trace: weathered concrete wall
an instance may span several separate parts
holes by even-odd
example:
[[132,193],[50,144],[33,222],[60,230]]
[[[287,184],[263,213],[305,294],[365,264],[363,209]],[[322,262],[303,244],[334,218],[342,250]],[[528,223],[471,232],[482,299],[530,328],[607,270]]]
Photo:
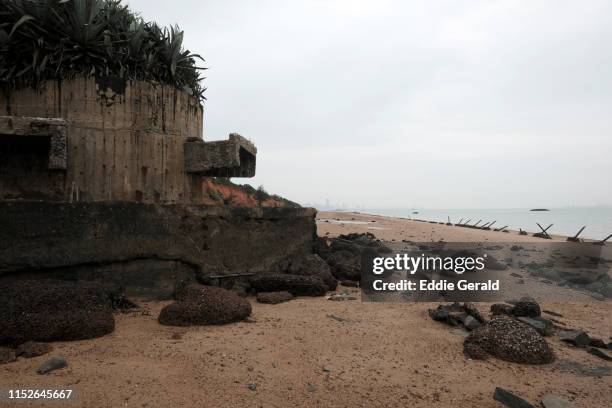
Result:
[[252,143],[238,134],[233,134],[229,135],[229,140],[223,141],[205,142],[196,139],[185,144],[185,166],[188,173],[196,173],[204,176],[227,177],[254,177],[256,168],[256,156],[257,150]]
[[177,279],[192,279],[197,275],[258,272],[270,269],[287,259],[312,252],[316,228],[313,209],[285,208],[232,209],[221,207],[124,203],[73,203],[26,201],[0,201],[0,279],[35,276],[81,279],[94,279],[119,283],[127,287],[129,292],[145,292],[150,288],[171,288]]
[[[202,107],[195,98],[171,86],[138,81],[128,82],[79,78],[68,81],[49,81],[41,91],[25,89],[8,93],[0,92],[0,116],[56,118],[64,119],[68,122],[67,153],[67,167],[65,171],[43,168],[35,149],[29,155],[31,160],[18,167],[12,166],[10,171],[22,177],[0,177],[0,199],[30,198],[68,201],[78,188],[81,201],[132,201],[150,203],[198,203],[202,195],[201,176],[186,173],[184,159],[184,143],[189,137],[203,138]],[[12,139],[0,138],[0,151],[7,151],[16,142]],[[10,163],[24,163],[22,159]],[[36,180],[35,186],[31,186],[31,180]]]

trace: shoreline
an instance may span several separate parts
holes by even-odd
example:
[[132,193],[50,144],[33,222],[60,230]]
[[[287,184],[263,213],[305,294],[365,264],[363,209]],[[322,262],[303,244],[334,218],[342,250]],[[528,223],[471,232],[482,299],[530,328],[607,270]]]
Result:
[[[543,243],[550,242],[567,242],[568,236],[559,234],[550,234],[552,239],[534,237],[532,232],[528,232],[527,235],[520,235],[519,231],[507,228],[507,232],[477,228],[462,227],[454,224],[448,225],[442,222],[424,220],[402,217],[387,216],[361,212],[339,211],[317,211],[317,226],[321,226],[325,233],[330,232],[330,235],[334,236],[329,229],[325,227],[325,223],[349,224],[360,232],[371,232],[379,238],[384,240],[390,235],[384,233],[379,237],[375,230],[393,229],[390,224],[398,225],[406,231],[414,231],[413,237],[426,236],[425,231],[432,229],[436,231],[424,241],[433,241],[432,237],[437,237],[436,241],[440,240],[462,242],[484,241],[495,242],[512,242],[510,241]],[[405,239],[407,234],[398,234],[396,230],[390,240]],[[584,238],[581,242],[589,244],[600,240]],[[358,227],[366,224],[368,227]],[[353,223],[355,221],[360,223]]]
[[[15,362],[0,366],[0,388],[74,388],[77,406],[99,407],[106,406],[154,407],[159,406],[193,406],[195,400],[201,406],[252,406],[373,407],[408,406],[420,408],[443,407],[499,407],[492,397],[496,387],[502,387],[530,401],[538,401],[546,394],[558,394],[578,407],[610,406],[609,383],[612,374],[611,364],[577,347],[570,347],[556,336],[546,338],[557,358],[551,364],[523,365],[498,359],[474,360],[463,355],[463,344],[467,331],[432,320],[427,311],[441,302],[368,302],[359,300],[360,289],[341,285],[335,293],[352,293],[357,300],[330,301],[325,297],[298,297],[286,303],[275,305],[257,303],[254,296],[246,297],[253,307],[249,320],[218,326],[173,327],[160,325],[157,319],[161,309],[171,301],[146,302],[134,299],[141,307],[131,312],[115,314],[115,331],[100,338],[68,342],[52,342],[53,355],[63,355],[69,367],[44,376],[36,375],[36,368],[50,356],[21,358]],[[397,218],[353,213],[319,212],[317,218],[318,236],[371,232],[379,238],[400,244],[402,239],[484,241],[497,242],[550,242],[530,236],[425,223]],[[612,310],[612,301],[596,301],[584,293],[543,283],[541,279],[524,274],[525,284],[516,286],[537,294],[552,291],[564,294],[564,301],[540,301],[542,311],[553,311],[556,326],[569,329],[582,329],[594,337],[608,340],[612,334],[609,321]],[[491,302],[475,303],[479,312],[489,317]],[[16,407],[43,405],[17,402],[6,405]],[[502,274],[510,276],[510,269]]]

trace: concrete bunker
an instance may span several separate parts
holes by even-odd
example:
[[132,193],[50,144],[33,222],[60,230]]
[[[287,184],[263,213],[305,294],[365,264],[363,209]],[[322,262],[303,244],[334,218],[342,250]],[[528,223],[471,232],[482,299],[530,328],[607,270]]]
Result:
[[252,142],[234,132],[224,141],[204,141],[202,106],[196,98],[170,85],[141,81],[120,81],[82,76],[73,80],[49,81],[39,90],[27,88],[0,92],[0,222],[0,280],[52,278],[74,280],[95,280],[118,283],[129,293],[156,298],[171,297],[173,282],[226,273],[268,271],[290,258],[312,253],[316,231],[314,210],[302,208],[230,208],[203,204],[205,177],[251,177],[255,175],[257,149]]

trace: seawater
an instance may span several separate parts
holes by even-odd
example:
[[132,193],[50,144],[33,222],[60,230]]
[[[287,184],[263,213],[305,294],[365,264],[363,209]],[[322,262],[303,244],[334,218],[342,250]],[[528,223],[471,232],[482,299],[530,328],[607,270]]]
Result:
[[[558,235],[572,236],[583,226],[587,226],[579,237],[593,239],[603,239],[612,233],[612,207],[582,207],[578,208],[551,208],[547,211],[530,211],[530,209],[429,209],[407,208],[383,209],[368,209],[361,212],[379,215],[436,221],[446,223],[449,216],[452,223],[457,223],[462,217],[464,222],[471,218],[471,225],[482,219],[480,225],[486,222],[496,221],[492,228],[499,228],[507,225],[509,229],[516,230],[522,229],[531,233],[540,231],[537,222],[545,228],[550,224],[554,224],[547,232]],[[612,237],[608,242],[612,243]]]

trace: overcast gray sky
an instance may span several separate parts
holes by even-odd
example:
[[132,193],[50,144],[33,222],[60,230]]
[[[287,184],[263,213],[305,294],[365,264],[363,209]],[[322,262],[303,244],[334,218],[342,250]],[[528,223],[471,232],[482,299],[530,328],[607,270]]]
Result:
[[226,138],[230,132],[238,132],[254,141],[258,148],[257,177],[233,181],[264,185],[266,189],[302,203],[324,202],[328,197],[332,202],[375,207],[483,208],[544,207],[612,204],[612,1],[526,0],[522,1],[474,0],[459,1],[265,0],[129,0],[129,4],[145,18],[165,25],[177,23],[185,30],[185,45],[206,59],[207,70],[204,130],[206,140]]

